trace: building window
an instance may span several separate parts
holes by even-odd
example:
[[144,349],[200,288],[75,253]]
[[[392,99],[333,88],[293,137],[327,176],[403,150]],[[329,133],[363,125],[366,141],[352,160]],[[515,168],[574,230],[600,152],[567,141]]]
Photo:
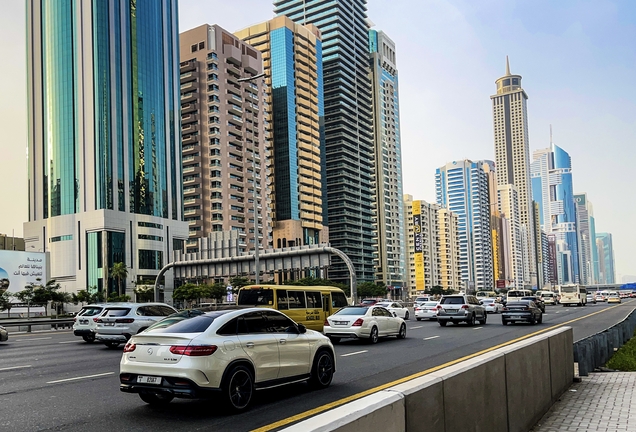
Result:
[[162,251],[150,250],[146,250],[140,249],[138,254],[139,258],[139,269],[160,270],[163,266],[163,255]]
[[148,222],[138,222],[138,226],[140,227],[155,228],[159,229],[163,229],[163,225],[161,224],[154,223]]
[[49,241],[51,243],[63,241],[73,240],[73,235],[64,235],[62,236],[51,237]]
[[204,49],[205,48],[205,44],[203,41],[199,43],[198,48],[200,50]]
[[193,53],[197,51],[198,49],[198,48],[197,44],[195,44],[191,46],[191,52],[193,52]]
[[144,234],[139,234],[138,237],[138,239],[144,240],[163,241],[163,237],[159,236]]

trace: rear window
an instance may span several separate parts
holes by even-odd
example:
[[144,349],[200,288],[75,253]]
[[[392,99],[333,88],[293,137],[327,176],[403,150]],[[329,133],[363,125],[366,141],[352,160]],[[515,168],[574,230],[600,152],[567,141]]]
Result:
[[87,316],[85,317],[99,315],[103,310],[103,308],[99,307],[89,307],[82,309],[78,315],[79,316]]
[[494,299],[490,298],[485,298],[480,300],[484,303],[494,303],[495,301]]
[[360,302],[363,305],[372,305],[378,302],[375,300],[364,300]]
[[531,303],[528,301],[524,301],[526,302],[509,302],[507,305],[508,308],[513,307],[526,307]]
[[169,317],[156,323],[147,329],[146,332],[157,333],[201,333],[208,329],[214,320],[228,312],[229,311],[220,311],[202,315],[198,315],[191,318],[181,315]]
[[465,302],[463,297],[443,297],[440,303],[443,304],[464,304]]
[[239,292],[238,305],[243,305],[256,306],[263,305],[272,306],[274,298],[273,295],[273,290],[269,289],[243,289]]
[[345,307],[336,312],[334,315],[364,315],[368,312],[368,307]]
[[108,308],[104,314],[103,316],[106,317],[116,317],[125,316],[130,312],[130,308]]
[[436,306],[437,304],[437,302],[427,302],[423,305],[428,306]]
[[376,306],[389,307],[391,306],[391,304],[386,302],[380,302],[375,304]]

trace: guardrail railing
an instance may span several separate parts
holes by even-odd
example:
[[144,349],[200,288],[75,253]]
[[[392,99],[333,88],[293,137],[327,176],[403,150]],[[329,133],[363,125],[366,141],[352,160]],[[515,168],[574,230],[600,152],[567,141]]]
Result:
[[54,319],[14,320],[0,320],[0,325],[7,327],[18,327],[21,332],[20,327],[26,327],[26,332],[31,332],[33,326],[49,326],[50,324],[50,329],[71,328],[74,322],[74,318],[62,318],[58,319]]

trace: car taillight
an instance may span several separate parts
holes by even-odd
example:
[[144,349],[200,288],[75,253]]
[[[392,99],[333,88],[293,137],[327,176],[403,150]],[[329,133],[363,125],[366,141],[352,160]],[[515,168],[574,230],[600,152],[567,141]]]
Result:
[[133,323],[135,321],[134,318],[124,318],[120,319],[116,319],[115,323]]
[[217,346],[211,345],[199,345],[195,346],[171,346],[169,350],[172,354],[191,356],[206,356],[211,355],[217,350]]
[[504,308],[501,310],[505,311],[509,311],[510,310],[506,307],[502,307]]
[[327,319],[325,319],[324,324],[324,326],[329,326],[329,323]]
[[419,307],[415,308],[415,311],[419,311],[423,309],[420,308]]
[[93,321],[96,323],[102,323],[103,321],[99,318],[93,318]]
[[77,318],[75,318],[74,317],[73,322],[76,322],[77,320]]
[[136,344],[129,342],[125,345],[123,352],[125,353],[134,351],[136,348]]
[[469,309],[469,306],[467,305],[463,305],[462,304],[461,309]]
[[353,326],[362,326],[363,322],[364,322],[362,318],[358,318],[352,325]]

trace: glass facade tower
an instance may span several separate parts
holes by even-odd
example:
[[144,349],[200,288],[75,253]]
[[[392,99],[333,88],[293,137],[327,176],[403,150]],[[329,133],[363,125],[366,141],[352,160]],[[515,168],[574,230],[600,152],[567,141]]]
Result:
[[108,273],[114,262],[124,262],[129,269],[129,282],[150,280],[170,258],[173,246],[185,238],[182,209],[178,79],[177,0],[52,1],[28,0],[27,5],[29,128],[28,158],[29,220],[25,225],[25,236],[32,247],[51,252],[51,276],[69,288],[114,291],[114,283]]
[[599,284],[616,284],[615,271],[615,265],[612,235],[611,233],[596,233],[596,244],[599,261]]
[[[358,281],[375,281],[375,232],[377,228],[374,209],[374,159],[372,125],[371,83],[369,77],[368,30],[366,0],[274,0],[274,10],[277,15],[285,15],[295,22],[302,24],[313,24],[322,32],[322,60],[324,84],[324,102],[327,198],[327,219],[322,222],[329,227],[329,240],[331,245],[347,254],[354,264]],[[340,259],[333,259],[328,278],[348,284],[349,277],[346,265]]]

